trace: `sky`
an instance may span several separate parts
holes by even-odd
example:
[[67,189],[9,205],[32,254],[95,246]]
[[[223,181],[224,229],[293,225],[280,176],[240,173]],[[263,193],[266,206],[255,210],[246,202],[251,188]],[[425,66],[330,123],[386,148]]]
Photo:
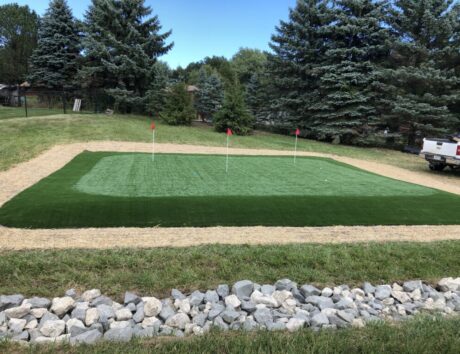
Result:
[[[242,47],[256,48],[268,51],[270,38],[280,20],[288,19],[289,8],[295,6],[296,0],[146,0],[146,4],[152,7],[154,13],[158,15],[164,31],[172,29],[173,33],[170,38],[175,44],[173,49],[166,55],[160,58],[174,68],[180,65],[184,67],[191,62],[202,60],[205,56],[223,56],[230,58]],[[44,13],[48,5],[48,0],[0,0],[0,4],[16,2],[22,5],[28,5],[40,15]],[[90,0],[67,0],[76,17],[82,19],[86,10],[90,4]]]

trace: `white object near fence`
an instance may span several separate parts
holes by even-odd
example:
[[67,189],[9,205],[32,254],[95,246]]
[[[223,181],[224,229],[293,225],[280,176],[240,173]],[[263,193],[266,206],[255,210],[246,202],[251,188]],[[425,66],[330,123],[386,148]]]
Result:
[[80,112],[81,106],[81,101],[83,100],[79,99],[75,99],[73,108],[73,112]]

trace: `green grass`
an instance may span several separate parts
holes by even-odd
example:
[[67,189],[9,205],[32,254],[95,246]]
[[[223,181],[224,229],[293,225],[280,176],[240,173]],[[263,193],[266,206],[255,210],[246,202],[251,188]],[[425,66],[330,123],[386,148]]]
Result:
[[0,208],[0,225],[24,228],[47,228],[187,226],[199,227],[216,226],[297,226],[459,224],[458,211],[460,207],[460,197],[455,195],[385,178],[327,159],[298,158],[298,172],[293,172],[293,161],[288,157],[232,157],[231,171],[227,177],[224,172],[224,158],[219,156],[157,155],[157,165],[153,166],[149,154],[133,154],[100,152],[94,153],[87,152],[79,155],[66,166],[18,195]]
[[363,281],[381,284],[412,279],[421,279],[435,283],[441,278],[450,276],[457,277],[460,273],[460,242],[446,241],[433,243],[383,243],[328,245],[301,244],[257,246],[213,245],[182,248],[84,250],[0,251],[0,294],[22,293],[26,296],[58,296],[73,287],[82,290],[98,288],[105,294],[121,300],[125,291],[135,291],[146,296],[151,295],[161,297],[169,295],[172,288],[179,288],[187,293],[197,289],[204,290],[214,288],[223,283],[231,284],[242,279],[250,279],[260,284],[272,284],[283,278],[289,278],[301,284],[313,283],[319,286],[331,286],[345,284],[352,286],[362,285]]
[[[0,120],[6,119],[17,118],[26,118],[26,113],[24,107],[17,107],[1,106],[0,104]],[[55,108],[28,108],[27,117],[34,117],[54,115],[63,113],[63,109]]]
[[[137,116],[105,115],[63,114],[59,115],[26,119],[13,119],[0,121],[0,170],[8,169],[13,165],[31,158],[56,144],[60,144],[85,141],[100,140],[132,141],[147,142],[151,141],[151,133],[149,129],[149,118]],[[370,149],[346,146],[337,146],[304,139],[300,139],[298,147],[300,151],[311,151],[328,153],[391,164],[412,170],[421,171],[430,174],[427,163],[419,157],[383,149]],[[157,121],[157,142],[164,143],[190,144],[214,146],[225,146],[225,135],[214,132],[212,128],[203,125],[192,127],[168,126]],[[233,135],[230,146],[240,148],[259,148],[285,150],[293,150],[293,138],[285,136],[260,132],[256,132],[254,135],[243,137]],[[458,173],[447,172],[439,174],[439,178],[443,178],[457,184]]]
[[321,354],[328,353],[411,353],[415,354],[434,353],[457,353],[460,346],[460,318],[454,318],[441,320],[424,316],[396,325],[392,325],[380,323],[371,324],[362,329],[324,330],[317,333],[310,330],[305,330],[291,334],[267,332],[247,333],[230,333],[212,332],[203,337],[197,337],[182,339],[158,338],[147,340],[135,340],[128,343],[102,343],[92,346],[35,346],[28,348],[12,343],[0,343],[0,351],[5,353],[9,352],[20,353],[67,353],[71,354],[84,353],[110,354],[117,353],[185,353],[189,354],[218,353],[315,353]]
[[85,153],[99,156],[99,161],[76,183],[75,188],[80,192],[97,195],[124,197],[179,197],[202,196],[423,196],[435,194],[435,190],[386,178],[325,158],[298,158],[295,165],[292,158],[271,156],[230,156],[228,174],[225,169],[226,156],[206,155],[157,154],[154,160],[151,154],[141,153]]

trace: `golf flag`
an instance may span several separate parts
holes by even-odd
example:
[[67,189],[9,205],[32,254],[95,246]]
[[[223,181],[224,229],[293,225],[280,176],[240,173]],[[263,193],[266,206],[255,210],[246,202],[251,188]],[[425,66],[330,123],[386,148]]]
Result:
[[227,143],[226,160],[226,173],[228,173],[228,169],[229,155],[229,137],[233,135],[233,133],[231,129],[229,128],[227,128],[227,133],[226,131],[227,139]]
[[295,132],[295,141],[294,158],[294,164],[296,164],[296,160],[297,150],[298,137],[300,134],[300,130],[298,127]]
[[155,122],[152,121],[150,128],[151,128],[152,132],[152,162],[154,161],[155,155],[155,128],[156,130]]

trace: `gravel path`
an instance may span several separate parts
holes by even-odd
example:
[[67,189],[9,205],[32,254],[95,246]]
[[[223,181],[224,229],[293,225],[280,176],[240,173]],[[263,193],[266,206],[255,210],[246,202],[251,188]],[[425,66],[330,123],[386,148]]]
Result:
[[[145,229],[129,228],[55,230],[23,230],[0,227],[0,249],[66,248],[156,247],[174,246],[179,247],[211,243],[242,244],[318,243],[407,241],[424,242],[443,240],[460,240],[460,226],[451,226],[340,227],[304,228],[254,227],[186,228],[149,228]],[[96,151],[151,152],[151,145],[147,143],[117,142],[89,142],[56,146],[36,158],[0,173],[0,206],[19,193],[64,166],[83,150]],[[320,153],[299,152],[299,156],[313,156],[328,157],[374,173],[460,195],[460,180],[447,183],[434,175],[430,176],[396,167],[369,161]],[[226,148],[185,145],[165,144],[156,144],[156,152],[174,153],[225,154]],[[292,155],[289,151],[245,149],[230,149],[230,154],[251,155]]]

